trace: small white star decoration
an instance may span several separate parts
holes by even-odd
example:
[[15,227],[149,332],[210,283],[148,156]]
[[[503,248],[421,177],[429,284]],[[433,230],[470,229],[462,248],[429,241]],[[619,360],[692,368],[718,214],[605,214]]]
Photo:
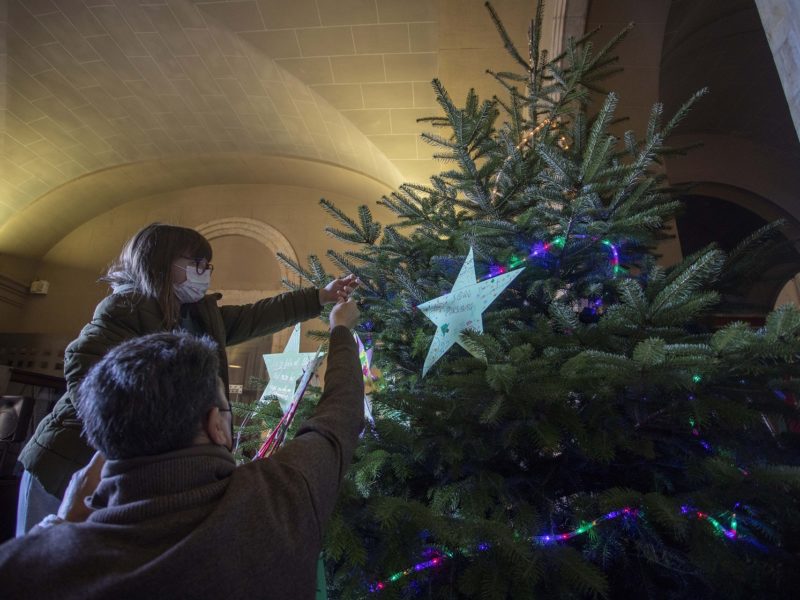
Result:
[[295,327],[282,353],[263,354],[269,377],[269,382],[261,397],[260,402],[265,402],[269,396],[277,396],[284,414],[289,407],[295,394],[297,381],[303,374],[309,362],[316,356],[315,352],[300,353],[300,324],[298,323]]
[[423,366],[423,378],[433,365],[456,343],[478,358],[484,358],[475,354],[460,341],[460,334],[468,329],[483,333],[482,313],[509,284],[523,271],[525,267],[484,280],[476,282],[473,253],[471,247],[469,253],[461,269],[450,293],[440,296],[417,306],[437,327],[436,332]]

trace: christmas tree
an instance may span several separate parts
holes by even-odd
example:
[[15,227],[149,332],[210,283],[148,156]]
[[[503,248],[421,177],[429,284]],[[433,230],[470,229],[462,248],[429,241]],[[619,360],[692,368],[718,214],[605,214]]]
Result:
[[[473,92],[457,107],[440,82],[432,82],[444,116],[429,120],[436,133],[424,135],[450,169],[432,177],[429,185],[406,185],[380,202],[397,216],[397,222],[382,227],[364,205],[353,218],[325,200],[321,205],[340,223],[327,232],[354,245],[352,250],[327,254],[336,265],[361,277],[364,321],[358,333],[374,351],[375,381],[369,386],[374,420],[366,429],[328,535],[325,553],[331,594],[337,597],[432,598],[686,598],[789,597],[799,583],[798,532],[800,475],[796,440],[764,425],[798,415],[781,397],[796,390],[800,313],[790,306],[774,311],[759,330],[738,321],[712,332],[703,317],[721,302],[720,291],[768,248],[777,225],[758,231],[729,256],[712,246],[668,268],[657,263],[654,249],[679,205],[662,172],[667,137],[703,92],[699,92],[665,122],[660,105],[654,106],[644,135],[610,136],[617,97],[598,88],[601,79],[615,70],[613,50],[627,30],[596,52],[589,34],[552,59],[539,49],[542,3],[530,28],[529,57],[517,51],[491,6],[488,11],[520,73],[493,73],[509,96],[480,101]],[[314,256],[308,268],[292,263],[293,270],[318,285],[330,277]],[[273,403],[255,421],[273,422],[281,413]]]

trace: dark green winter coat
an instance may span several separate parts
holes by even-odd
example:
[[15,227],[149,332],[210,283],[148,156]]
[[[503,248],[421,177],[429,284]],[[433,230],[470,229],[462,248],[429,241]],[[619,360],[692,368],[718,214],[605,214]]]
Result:
[[[163,323],[163,314],[155,299],[118,291],[104,299],[96,308],[93,318],[82,330],[79,337],[66,348],[64,365],[67,391],[56,404],[53,411],[41,421],[32,438],[22,451],[19,459],[25,468],[54,496],[61,497],[73,473],[87,464],[94,452],[81,434],[82,426],[75,408],[76,391],[89,369],[101,359],[111,348],[128,339],[165,330]],[[260,336],[267,335],[319,315],[321,310],[317,288],[308,288],[265,299],[250,305],[234,306],[217,306],[219,294],[205,296],[196,306],[193,316],[203,331],[219,344],[220,376],[228,387],[228,366],[225,348]]]

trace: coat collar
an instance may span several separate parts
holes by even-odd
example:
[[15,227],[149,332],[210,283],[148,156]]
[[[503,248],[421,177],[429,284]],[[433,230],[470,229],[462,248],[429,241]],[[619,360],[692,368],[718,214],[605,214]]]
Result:
[[206,500],[205,496],[221,494],[227,486],[228,480],[236,467],[233,455],[225,448],[209,444],[193,446],[168,453],[123,460],[107,461],[103,468],[101,481],[88,503],[96,512],[91,515],[91,520],[103,522],[129,522],[158,515],[180,508],[183,504]]

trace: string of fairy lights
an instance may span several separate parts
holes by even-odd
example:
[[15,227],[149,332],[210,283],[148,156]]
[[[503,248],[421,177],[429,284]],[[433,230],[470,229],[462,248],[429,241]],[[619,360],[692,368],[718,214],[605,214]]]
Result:
[[[534,260],[538,258],[542,258],[554,248],[563,249],[566,243],[566,238],[560,235],[549,242],[537,242],[530,246],[528,256],[521,256],[518,254],[514,254],[509,258],[505,264],[492,263],[489,267],[489,272],[479,280],[484,280],[493,278],[518,268],[526,262]],[[592,241],[598,241],[609,249],[611,257],[609,262],[612,268],[612,272],[614,276],[622,274],[626,271],[620,264],[620,258],[618,246],[613,243],[609,240],[596,237],[591,237]],[[583,235],[574,235],[575,238],[585,238],[590,237]]]
[[[544,129],[549,126],[553,129],[558,129],[560,126],[558,119],[554,120],[545,118],[535,127],[525,132],[521,138],[520,142],[516,145],[515,150],[521,153],[527,145],[529,147],[534,137]],[[501,177],[504,172],[506,167],[514,158],[514,153],[510,153],[506,158],[495,176],[491,193],[491,197],[492,201],[496,201],[500,194],[499,188]],[[557,143],[560,148],[565,151],[569,149],[569,141],[565,135],[561,134],[558,138]]]
[[[564,532],[533,536],[528,540],[534,544],[544,546],[565,542],[586,534],[604,522],[623,518],[639,518],[640,510],[634,507],[626,506],[607,513]],[[425,559],[405,569],[395,572],[385,579],[373,582],[367,587],[370,593],[382,592],[387,586],[416,573],[438,567],[454,557],[454,553],[447,549],[428,548],[426,552]],[[687,504],[680,506],[681,515],[707,522],[717,533],[730,540],[738,540],[737,517],[735,510],[731,513],[730,524],[726,527],[721,521],[722,517],[716,518],[708,513]],[[712,453],[713,449],[709,443],[700,437],[700,430],[693,417],[689,421],[692,436],[697,438],[700,445],[708,452]],[[477,552],[483,552],[491,548],[491,544],[482,541],[473,548],[462,551],[462,555]],[[744,467],[737,467],[746,477],[749,473]],[[699,382],[699,376],[696,376],[695,383]]]
[[[570,540],[585,534],[603,522],[623,518],[637,518],[641,515],[637,508],[627,506],[610,512],[572,530],[558,534],[540,535],[529,538],[532,543],[539,545],[550,545]],[[403,570],[394,573],[385,579],[369,584],[368,589],[370,593],[376,593],[385,590],[387,586],[416,573],[438,567],[454,557],[453,553],[446,549],[428,549],[428,553],[434,553],[432,559],[426,556],[425,560]],[[729,539],[734,540],[738,538],[736,512],[732,514],[730,526],[726,527],[717,519],[706,513],[688,505],[682,505],[681,514],[708,522],[715,531]],[[491,549],[491,544],[483,542],[474,547],[473,551],[481,552]]]
[[[637,518],[641,515],[639,509],[627,506],[610,512],[584,523],[573,529],[560,533],[533,536],[528,540],[537,545],[550,545],[568,541],[585,534],[604,522],[624,518]],[[368,587],[370,593],[382,592],[387,586],[413,574],[438,567],[454,556],[453,552],[446,549],[428,549],[428,554],[424,560],[400,571],[394,573],[385,579],[371,583]],[[717,533],[732,541],[739,538],[736,511],[731,513],[730,523],[727,527],[719,520],[708,513],[686,504],[680,507],[681,515],[707,522]],[[692,417],[689,421],[692,436],[700,438],[700,430]],[[483,542],[476,545],[472,551],[482,552],[491,548],[491,544]],[[714,452],[711,446],[705,439],[698,439],[700,444],[707,452]],[[750,474],[745,468],[738,468],[746,477]],[[694,395],[690,395],[688,399],[693,399]],[[700,381],[696,378],[695,383]],[[466,550],[465,554],[471,553]]]
[[[516,254],[511,256],[507,265],[494,264],[490,265],[489,274],[484,278],[489,278],[497,276],[507,272],[520,266],[527,260],[532,260],[541,257],[550,252],[552,248],[556,248],[563,249],[568,239],[564,236],[559,236],[548,242],[536,242],[530,247],[530,251],[527,257],[521,257]],[[595,236],[579,235],[574,235],[570,237],[578,239],[590,239],[595,242],[599,241],[603,245],[607,247],[611,254],[610,263],[613,275],[618,275],[625,272],[624,268],[620,264],[619,247],[609,240],[600,238]]]
[[[624,518],[639,518],[640,510],[634,507],[627,506],[609,512],[588,522],[583,523],[574,529],[558,533],[533,536],[528,540],[535,545],[550,545],[568,541],[588,533],[603,522]],[[454,557],[454,553],[446,549],[429,548],[424,560],[400,571],[394,573],[385,579],[373,582],[367,587],[370,593],[382,592],[389,585],[416,573],[438,567]],[[681,515],[707,522],[717,533],[730,540],[739,540],[737,517],[735,510],[739,506],[738,502],[730,516],[730,523],[727,527],[717,518],[688,504],[681,505],[680,509]],[[690,418],[689,423],[692,435],[707,452],[713,453],[713,449],[709,443],[700,437],[700,430],[695,420]],[[461,553],[467,554],[489,550],[492,544],[481,542],[472,548]],[[742,467],[738,467],[745,477],[750,475],[749,471]],[[702,379],[698,375],[693,378],[696,384]],[[688,399],[693,400],[695,395],[690,394]]]
[[[545,119],[534,128],[526,132],[522,137],[520,141],[516,146],[516,151],[519,152],[523,150],[531,141],[535,135],[550,124],[550,119]],[[514,159],[514,154],[510,153],[508,157],[504,160],[503,164],[494,177],[494,182],[491,194],[491,198],[494,202],[499,196],[499,188],[501,176],[509,162]]]

